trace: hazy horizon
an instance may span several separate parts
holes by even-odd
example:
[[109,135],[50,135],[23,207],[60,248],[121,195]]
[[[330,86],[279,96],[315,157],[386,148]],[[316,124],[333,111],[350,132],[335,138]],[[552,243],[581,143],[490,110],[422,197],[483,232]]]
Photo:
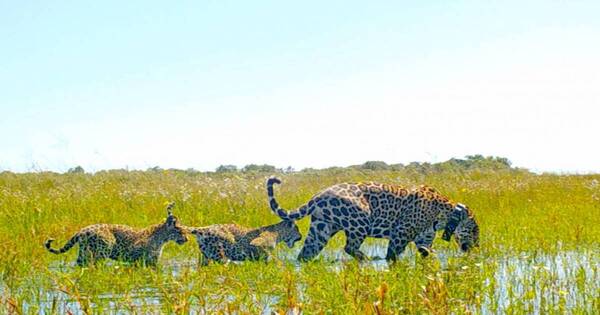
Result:
[[598,1],[558,2],[541,1],[389,3],[329,2],[282,3],[277,1],[243,2],[107,2],[95,3],[33,3],[9,2],[0,4],[0,88],[0,171],[65,171],[78,165],[91,172],[105,169],[192,168],[206,172],[222,165],[266,164],[297,169],[355,165],[374,159],[388,163],[435,162],[477,154],[506,157],[515,165],[537,172],[578,173],[600,173],[600,152],[597,138],[600,133],[600,25]]
[[[191,167],[162,167],[158,165],[145,168],[131,168],[127,166],[121,168],[91,169],[85,169],[78,164],[63,170],[45,170],[37,168],[34,165],[30,170],[20,171],[0,170],[0,173],[6,171],[19,174],[47,172],[63,173],[67,173],[73,170],[77,173],[76,168],[81,167],[85,173],[92,174],[104,171],[118,171],[122,170],[129,171],[150,171],[156,168],[163,170],[173,170],[186,171],[191,170],[201,172],[215,172],[220,167],[224,167],[235,166],[235,172],[244,172],[243,168],[253,165],[258,166],[272,166],[278,170],[288,171],[291,167],[291,172],[299,172],[312,169],[317,170],[325,170],[331,168],[344,168],[362,165],[367,162],[383,162],[390,166],[401,164],[407,166],[412,163],[418,163],[420,164],[429,163],[433,165],[440,163],[448,162],[448,160],[434,162],[428,161],[412,161],[404,163],[396,162],[389,162],[377,160],[365,161],[363,163],[347,165],[333,165],[316,168],[309,167],[301,168],[297,168],[292,165],[283,166],[279,165],[272,165],[265,163],[253,163],[242,165],[221,164],[215,169],[198,169]],[[510,167],[516,169],[524,169],[531,172],[539,174],[576,175],[595,175],[599,172],[559,172],[531,169],[524,166],[515,165],[508,159],[511,163]],[[455,158],[450,159],[467,160],[467,157]],[[506,158],[504,157],[493,157],[496,158]]]

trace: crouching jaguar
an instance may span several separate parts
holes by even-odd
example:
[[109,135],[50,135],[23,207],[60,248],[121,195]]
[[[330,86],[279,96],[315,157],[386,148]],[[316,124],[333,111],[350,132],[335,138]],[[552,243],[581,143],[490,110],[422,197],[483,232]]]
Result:
[[281,209],[274,196],[273,185],[282,183],[279,179],[272,177],[267,180],[267,191],[271,210],[281,218],[287,220],[297,220],[310,215],[311,219],[310,229],[298,258],[300,260],[310,260],[318,254],[334,234],[343,230],[346,236],[345,252],[357,259],[368,258],[359,249],[366,237],[384,238],[390,240],[385,259],[394,261],[405,249],[409,242],[414,241],[423,257],[428,255],[437,230],[444,230],[443,238],[448,242],[453,234],[462,250],[467,251],[472,247],[478,245],[479,229],[471,210],[461,204],[452,202],[431,187],[423,186],[413,189],[392,185],[369,182],[365,183],[343,183],[332,186],[315,195],[310,201],[291,212]]
[[135,229],[127,225],[109,224],[97,224],[84,227],[78,232],[60,249],[54,249],[50,246],[54,239],[49,239],[44,243],[47,250],[55,254],[63,254],[76,244],[80,244],[76,263],[81,267],[107,258],[129,262],[140,262],[150,266],[156,265],[164,245],[169,241],[174,241],[180,245],[187,241],[186,228],[178,223],[178,219],[172,214],[173,202],[167,206],[168,215],[165,222],[142,229]]
[[285,242],[288,247],[292,248],[296,242],[300,240],[302,236],[295,222],[291,220],[284,220],[279,223],[252,229],[240,226],[236,224],[217,224],[204,227],[194,228],[189,228],[189,232],[195,236],[201,253],[199,260],[199,266],[207,265],[211,260],[219,262],[224,262],[227,260],[239,261],[248,260],[266,260],[271,250],[275,247],[277,243]]

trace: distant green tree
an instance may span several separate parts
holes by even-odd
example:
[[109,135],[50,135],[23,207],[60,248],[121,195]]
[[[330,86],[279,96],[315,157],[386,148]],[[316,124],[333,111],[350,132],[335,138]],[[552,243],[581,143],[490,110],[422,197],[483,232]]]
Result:
[[403,170],[406,167],[403,164],[399,163],[395,164],[393,164],[389,165],[390,170],[397,171]]
[[507,169],[511,169],[511,162],[506,158],[489,156],[485,157],[482,155],[467,155],[465,159],[461,159],[453,158],[447,161],[435,164],[434,167],[436,171],[467,170],[479,169],[498,170]]
[[185,171],[186,174],[191,175],[195,175],[200,173],[201,172],[193,168],[187,168]]
[[389,165],[382,161],[368,161],[364,163],[363,163],[360,168],[370,170],[386,170],[390,169]]
[[160,172],[164,170],[162,168],[158,166],[153,166],[155,167],[148,168],[147,171],[152,172]]
[[494,157],[496,163],[503,165],[507,167],[511,167],[512,166],[512,162],[507,158],[503,157]]
[[486,159],[483,155],[479,154],[475,154],[477,155],[468,155],[464,157],[468,160],[475,161],[481,161]]
[[67,172],[67,173],[72,174],[81,174],[85,173],[85,170],[80,166],[75,166],[77,167],[69,168]]
[[238,170],[237,166],[233,165],[220,165],[216,170],[217,173],[224,173],[233,172],[237,172]]
[[422,163],[416,162],[411,162],[403,168],[409,171],[420,173],[427,173],[431,171],[432,169],[432,164],[426,162]]
[[275,166],[264,164],[260,165],[254,164],[251,164],[247,165],[242,168],[242,172],[274,172],[277,170]]

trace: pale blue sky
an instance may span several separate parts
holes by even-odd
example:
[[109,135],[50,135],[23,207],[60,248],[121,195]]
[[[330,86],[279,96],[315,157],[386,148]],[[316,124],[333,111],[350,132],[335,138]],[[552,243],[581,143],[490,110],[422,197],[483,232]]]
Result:
[[190,1],[19,2],[0,2],[0,171],[65,170],[78,164],[91,171],[109,168],[143,169],[154,166],[211,170],[221,164],[265,163],[298,168],[354,165],[369,160],[383,160],[390,163],[417,161],[435,162],[470,154],[501,155],[509,158],[517,165],[541,171],[600,172],[600,56],[600,1],[431,1],[427,3],[326,1]]

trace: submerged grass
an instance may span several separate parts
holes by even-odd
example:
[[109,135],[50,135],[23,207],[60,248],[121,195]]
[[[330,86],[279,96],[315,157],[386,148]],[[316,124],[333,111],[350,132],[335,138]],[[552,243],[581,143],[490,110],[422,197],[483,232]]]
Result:
[[[453,199],[464,203],[474,210],[481,227],[481,247],[470,254],[461,254],[454,244],[436,240],[434,257],[422,259],[410,248],[396,265],[388,266],[385,262],[359,263],[343,254],[343,235],[336,235],[318,260],[300,265],[294,259],[300,245],[291,251],[280,247],[273,261],[209,266],[197,269],[197,246],[193,240],[181,246],[170,243],[166,246],[158,270],[108,262],[89,268],[73,268],[77,250],[58,256],[46,252],[42,243],[51,236],[61,244],[83,226],[99,222],[124,224],[141,227],[163,221],[166,202],[176,201],[175,213],[183,224],[194,226],[232,222],[253,227],[278,221],[268,208],[264,182],[269,173],[210,173],[113,171],[90,174],[58,174],[50,173],[14,174],[0,173],[0,313],[111,313],[117,310],[132,313],[258,314],[294,312],[339,314],[454,313],[557,313],[588,314],[600,311],[600,175],[579,176],[537,175],[521,171],[484,171],[424,173],[396,171],[362,171],[345,169],[281,174],[283,183],[277,193],[282,205],[290,210],[304,203],[316,192],[336,182],[371,180],[410,186],[428,183]],[[366,251],[384,256],[386,243],[368,239]],[[305,236],[309,221],[303,220],[299,224]]]

